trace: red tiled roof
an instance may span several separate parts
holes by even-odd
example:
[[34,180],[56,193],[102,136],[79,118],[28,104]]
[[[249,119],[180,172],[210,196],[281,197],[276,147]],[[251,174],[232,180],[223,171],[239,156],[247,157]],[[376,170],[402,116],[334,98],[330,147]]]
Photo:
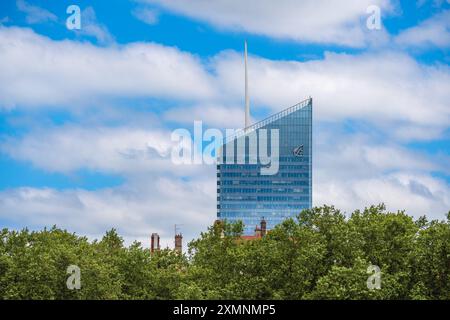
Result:
[[240,239],[243,240],[252,240],[261,239],[261,236],[257,235],[254,235],[250,236],[241,236]]

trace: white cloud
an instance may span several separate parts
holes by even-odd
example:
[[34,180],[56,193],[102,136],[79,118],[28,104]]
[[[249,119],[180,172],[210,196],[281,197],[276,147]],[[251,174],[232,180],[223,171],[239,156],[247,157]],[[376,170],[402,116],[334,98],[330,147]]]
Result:
[[[447,66],[423,66],[404,54],[379,52],[359,55],[327,54],[324,59],[304,62],[270,60],[250,56],[250,87],[252,108],[269,107],[275,112],[309,95],[314,97],[315,122],[331,129],[316,132],[317,147],[314,156],[314,204],[328,203],[349,210],[384,201],[390,209],[407,209],[410,214],[442,218],[449,207],[450,191],[447,183],[432,176],[430,172],[446,170],[434,160],[401,147],[394,137],[402,139],[434,138],[449,126],[450,72]],[[39,226],[56,224],[86,234],[97,236],[109,228],[120,226],[119,231],[128,238],[145,239],[153,232],[160,232],[169,245],[173,224],[184,224],[187,238],[195,236],[214,220],[216,212],[214,166],[174,166],[167,156],[171,147],[170,130],[153,122],[146,128],[144,122],[108,127],[100,121],[93,126],[86,125],[88,115],[81,112],[83,124],[52,127],[29,128],[27,133],[19,137],[3,137],[0,150],[15,159],[26,161],[45,171],[68,173],[82,169],[123,175],[127,180],[123,186],[93,191],[20,188],[0,192],[0,217],[25,225]],[[28,30],[0,27],[0,95],[3,106],[23,108],[52,106],[66,108],[98,101],[105,105],[116,97],[156,97],[182,101],[161,114],[162,119],[182,123],[202,120],[211,125],[228,127],[239,126],[242,121],[243,74],[242,55],[234,52],[223,52],[205,63],[189,53],[155,44],[136,43],[123,46],[112,45],[102,48],[90,44],[71,41],[54,41]],[[372,126],[383,132],[381,139],[351,134],[337,134],[342,122],[351,119]],[[104,120],[126,113],[126,121],[141,117],[128,108],[117,115],[101,114]]]
[[132,13],[137,19],[147,24],[152,25],[158,23],[158,11],[154,9],[144,8],[138,8],[134,10],[133,9]]
[[210,105],[199,105],[192,107],[187,107],[173,108],[164,113],[163,118],[167,121],[171,121],[182,124],[186,124],[192,126],[194,121],[201,121],[210,126],[223,129],[241,128],[244,124],[244,110],[242,107],[238,107],[208,104]]
[[[186,106],[167,112],[167,119],[185,121],[193,116],[204,118],[214,125],[233,124],[232,117],[239,117],[239,105],[243,105],[243,55],[232,51],[222,52],[207,61],[202,61],[190,54],[173,48],[151,43],[135,43],[124,46],[95,47],[89,44],[71,41],[54,41],[26,29],[0,27],[0,67],[3,71],[0,75],[0,107],[45,107],[76,108],[125,97],[153,97],[184,101]],[[272,60],[251,56],[249,64],[250,91],[252,108],[269,107],[275,112],[289,106],[310,95],[314,98],[316,115],[323,120],[337,122],[347,119],[363,119],[401,139],[437,138],[447,126],[450,120],[450,67],[443,65],[422,65],[406,54],[391,52],[376,52],[354,55],[327,53],[323,59],[303,62]],[[213,106],[226,106],[227,112],[219,107],[215,110]],[[239,125],[241,117],[235,123]]]
[[432,47],[442,48],[444,49],[450,47],[450,10],[446,10],[426,20],[420,24],[402,31],[393,41],[402,46],[425,48]]
[[[216,186],[214,166],[175,166],[164,156],[170,145],[164,142],[167,135],[128,129],[81,129],[64,127],[41,133],[33,132],[21,140],[16,140],[10,145],[13,156],[30,161],[36,166],[45,170],[65,172],[82,168],[90,168],[98,171],[120,173],[128,177],[122,186],[91,191],[78,189],[58,190],[43,188],[18,188],[0,192],[0,218],[10,222],[35,228],[56,224],[82,234],[98,237],[107,229],[117,227],[126,238],[147,241],[152,232],[159,232],[167,245],[171,246],[173,225],[181,223],[186,242],[195,237],[215,220]],[[376,143],[368,136],[348,134],[337,134],[335,129],[321,130],[315,137],[314,170],[314,205],[332,204],[349,212],[368,205],[384,202],[390,210],[406,209],[408,213],[417,217],[424,214],[431,218],[442,219],[450,206],[450,189],[445,182],[431,176],[429,172],[442,170],[436,162],[419,153],[410,151],[392,143]],[[148,152],[145,147],[148,142],[152,147],[153,157],[140,157]],[[133,157],[123,157],[123,150],[127,153]]]
[[450,190],[445,182],[427,175],[421,176],[417,176],[413,174],[402,173],[400,174],[388,174],[376,177],[361,179],[352,179],[344,180],[328,179],[316,184],[314,188],[314,205],[321,205],[326,204],[335,206],[338,208],[350,213],[357,209],[361,209],[369,205],[382,203],[386,204],[387,208],[392,211],[403,210],[417,218],[420,216],[426,215],[429,219],[445,219],[445,215],[448,211],[450,207]]
[[409,214],[417,217],[425,215],[433,219],[444,219],[450,205],[450,187],[445,181],[432,176],[431,172],[446,171],[446,164],[441,164],[435,159],[429,158],[418,152],[414,152],[392,143],[377,143],[368,136],[349,134],[339,134],[333,129],[328,130],[323,127],[316,137],[315,153],[313,157],[314,161],[313,201],[315,205],[333,205],[350,213],[356,209],[360,209],[372,204],[385,203],[390,211],[405,210]]
[[214,95],[210,83],[210,77],[203,69],[199,60],[190,54],[182,52],[177,49],[152,43],[134,43],[123,46],[113,46],[101,48],[89,44],[72,41],[54,41],[46,37],[39,35],[28,29],[0,27],[0,98],[0,108],[11,108],[18,105],[22,107],[51,106],[78,107],[94,103],[102,98],[125,97],[165,97],[173,99],[192,99],[208,97]]
[[82,22],[80,30],[73,30],[81,35],[93,37],[97,40],[99,44],[109,44],[114,42],[114,38],[109,31],[105,25],[98,22],[94,9],[91,7],[86,7],[81,13],[81,20]]
[[[171,146],[168,130],[125,127],[110,128],[104,127],[87,128],[67,125],[62,127],[33,130],[23,137],[7,140],[0,149],[16,159],[29,161],[35,166],[46,171],[68,173],[81,169],[86,169],[123,175],[127,179],[122,186],[92,191],[77,189],[62,190],[31,188],[19,188],[0,192],[0,217],[7,221],[36,228],[55,224],[92,237],[100,237],[103,231],[116,226],[127,239],[136,239],[147,242],[151,232],[161,233],[165,245],[172,246],[172,228],[174,224],[183,224],[182,228],[186,241],[195,237],[215,220],[216,193],[215,166],[174,166],[167,156]],[[413,152],[393,142],[375,141],[370,135],[342,133],[335,127],[323,124],[315,131],[314,164],[314,205],[332,204],[348,212],[373,204],[384,202],[390,210],[406,209],[408,213],[417,217],[424,214],[431,218],[443,219],[450,205],[450,189],[445,182],[431,176],[430,172],[446,171],[446,163],[442,164],[418,152]]]
[[383,17],[395,9],[390,0],[351,0],[343,1],[309,0],[302,1],[294,0],[273,1],[269,0],[250,0],[246,1],[234,0],[218,0],[214,1],[196,0],[173,0],[169,1],[159,0],[145,0],[147,2],[173,12],[206,22],[218,28],[235,31],[241,31],[275,38],[318,43],[326,43],[360,47],[366,44],[365,36],[368,33],[366,29],[367,9],[371,4],[381,6]]
[[[251,56],[249,63],[249,82],[252,106],[258,105],[268,106],[277,111],[294,104],[310,95],[314,98],[315,116],[322,121],[339,122],[345,119],[361,119],[379,128],[386,129],[391,135],[406,138],[415,136],[413,132],[408,132],[407,128],[412,127],[429,128],[428,135],[434,131],[438,136],[447,127],[450,120],[450,110],[448,106],[450,99],[450,68],[444,65],[426,66],[418,63],[408,55],[392,52],[352,55],[327,53],[324,59],[304,62],[290,61],[276,61]],[[229,99],[233,98],[238,99],[243,96],[242,76],[243,64],[241,55],[231,52],[226,52],[215,57],[215,70],[223,96]]]
[[166,129],[140,128],[135,128],[127,126],[119,127],[106,127],[96,126],[92,128],[79,126],[68,125],[60,127],[41,129],[36,129],[21,138],[5,137],[0,145],[0,151],[15,159],[30,162],[33,166],[49,172],[71,173],[81,169],[87,169],[102,172],[123,175],[127,177],[134,177],[139,176],[143,173],[157,173],[161,175],[176,175],[180,176],[200,174],[202,168],[196,165],[188,166],[178,166],[173,164],[171,158],[171,152],[176,143],[171,141],[171,131]]
[[170,154],[173,144],[170,140],[170,131],[163,129],[147,129],[128,127],[87,127],[68,125],[61,127],[32,130],[22,138],[7,138],[0,146],[0,151],[15,159],[29,162],[35,167],[48,172],[57,172],[70,175],[80,169],[124,176],[125,181],[121,186],[91,191],[81,189],[19,188],[0,191],[0,220],[33,228],[56,225],[98,239],[104,231],[114,227],[131,242],[136,239],[148,246],[149,237],[152,232],[158,232],[162,238],[162,245],[172,247],[174,224],[180,224],[186,243],[195,237],[215,220],[216,189],[215,174],[215,165],[175,165],[171,160]]
[[47,22],[53,22],[57,21],[57,16],[47,10],[34,5],[32,5],[27,2],[23,0],[17,0],[16,3],[18,10],[26,14],[26,22],[30,24],[44,23]]
[[175,179],[170,180],[165,178],[146,175],[146,179],[117,188],[89,191],[77,189],[59,190],[44,188],[22,188],[0,191],[0,219],[21,225],[39,229],[45,226],[49,227],[55,224],[58,226],[80,234],[98,238],[108,229],[115,228],[127,239],[137,239],[142,241],[145,246],[149,247],[149,237],[152,232],[158,232],[162,238],[162,245],[173,247],[173,224],[181,224],[184,237],[186,241],[198,236],[199,232],[203,230],[214,221],[214,214],[210,209],[215,204],[215,196],[205,186],[215,182],[199,179],[187,182]]
[[394,142],[382,141],[377,141],[370,134],[356,133],[346,133],[341,130],[334,127],[327,128],[327,125],[320,125],[314,132],[314,169],[318,177],[323,177],[323,182],[320,178],[319,181],[326,183],[327,179],[345,180],[360,179],[365,179],[379,176],[388,173],[403,171],[413,172],[422,174],[433,171],[444,170],[437,162],[427,158],[421,153],[411,151]]

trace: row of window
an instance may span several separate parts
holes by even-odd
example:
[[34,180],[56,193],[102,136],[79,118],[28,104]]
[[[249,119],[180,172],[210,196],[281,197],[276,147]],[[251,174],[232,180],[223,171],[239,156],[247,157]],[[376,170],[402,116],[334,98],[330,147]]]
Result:
[[310,181],[306,180],[301,181],[297,180],[223,180],[221,181],[217,181],[217,185],[228,186],[234,185],[235,186],[239,185],[242,186],[251,186],[260,185],[264,186],[273,185],[277,186],[279,185],[302,186],[308,186]]
[[[239,220],[244,218],[247,220],[254,220],[259,222],[262,218],[263,217],[268,222],[275,220],[283,219],[287,217],[291,217],[293,216],[291,212],[281,212],[278,211],[274,212],[254,212],[250,213],[240,212],[223,212],[218,214],[218,217],[224,219],[230,219]],[[302,212],[299,208],[298,213]]]
[[281,202],[306,202],[310,192],[304,192],[293,195],[291,194],[283,194],[283,197],[279,194],[254,195],[223,195],[217,198],[217,203],[236,202],[240,202],[244,201],[249,202],[270,202],[274,201]]
[[221,193],[225,194],[234,193],[244,194],[251,193],[298,193],[309,192],[308,188],[223,188],[221,189],[217,189],[217,193]]
[[[222,173],[217,173],[217,178],[224,177],[233,177],[231,178],[240,177],[267,177],[267,175],[261,175],[260,172],[224,172]],[[293,172],[295,173],[287,172],[289,173],[282,172],[284,173],[279,173],[273,176],[287,178],[308,178],[309,176],[307,172],[299,173]]]
[[[304,155],[300,157],[294,156],[287,157],[281,156],[278,159],[279,163],[289,162],[290,163],[306,163],[309,161],[309,157],[306,155]],[[226,164],[226,160],[227,158],[228,157],[224,156],[222,158],[222,164],[219,164],[218,166],[219,168],[219,165],[233,165],[236,161],[233,157],[232,160],[231,158],[232,162],[231,164]],[[244,158],[246,163],[250,162],[249,161],[249,156],[245,156]]]
[[301,203],[293,204],[288,202],[284,203],[265,203],[267,204],[255,203],[256,204],[247,203],[225,204],[217,205],[217,209],[235,209],[233,210],[242,209],[247,209],[251,210],[260,209],[291,209],[295,210],[298,209],[302,209],[306,206],[308,206],[307,202],[308,202],[307,197],[304,197],[304,199],[305,203]]
[[[218,166],[218,170],[256,170],[254,171],[259,170],[263,166],[259,165],[241,164],[229,164],[227,165],[222,165]],[[310,169],[308,165],[280,165],[278,166],[279,170],[306,170]]]
[[[273,222],[273,221],[285,219],[294,216],[290,213],[270,212],[262,212],[254,215],[250,215],[240,212],[226,213],[224,212],[220,214],[220,218],[224,219],[237,220],[250,221],[254,221],[259,223],[263,217],[266,222],[269,223]],[[302,211],[300,210],[297,212],[299,213]]]
[[281,201],[285,202],[289,201],[290,202],[294,202],[292,201],[299,202],[308,201],[308,197],[285,196],[241,196],[235,195],[237,196],[230,196],[226,195],[224,196],[218,197],[217,201],[227,201],[225,200],[232,201],[276,201],[281,202]]
[[[255,226],[260,226],[260,224],[261,218],[257,219],[259,218],[250,219],[246,217],[240,217],[236,218],[230,217],[224,217],[223,220],[226,220],[232,222],[243,221],[244,223],[245,228],[247,228],[253,231],[255,228]],[[291,216],[286,216],[288,217],[282,217],[270,219],[266,219],[267,224],[267,228],[270,230],[271,229],[276,225],[280,223],[290,217]]]

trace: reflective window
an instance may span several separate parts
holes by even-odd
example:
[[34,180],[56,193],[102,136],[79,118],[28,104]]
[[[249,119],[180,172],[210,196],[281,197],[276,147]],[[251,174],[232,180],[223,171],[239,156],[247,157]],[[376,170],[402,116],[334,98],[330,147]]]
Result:
[[[218,201],[218,218],[232,221],[243,220],[245,227],[245,234],[250,235],[254,234],[255,226],[260,224],[261,218],[266,218],[268,230],[287,218],[296,216],[303,209],[312,207],[312,100],[308,104],[294,111],[287,110],[264,121],[264,125],[257,129],[279,129],[280,160],[278,173],[271,176],[260,174],[260,164],[248,164],[248,146],[246,150],[246,164],[233,164],[225,163],[226,159],[222,158],[222,163],[217,166],[218,191],[217,195]],[[223,147],[224,156],[227,149],[232,142]]]

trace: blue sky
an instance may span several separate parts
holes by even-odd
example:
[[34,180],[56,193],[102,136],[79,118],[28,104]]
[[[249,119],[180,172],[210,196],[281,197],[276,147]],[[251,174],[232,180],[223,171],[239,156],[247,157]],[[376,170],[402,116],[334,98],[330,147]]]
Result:
[[[413,215],[441,219],[450,208],[450,54],[450,4],[443,0],[396,1],[388,0],[306,1],[213,1],[187,0],[45,1],[5,0],[0,6],[0,226],[38,228],[55,224],[97,238],[108,228],[115,227],[129,240],[148,242],[148,234],[159,232],[166,243],[170,245],[174,224],[182,224],[187,238],[191,239],[215,220],[215,167],[206,165],[186,167],[175,166],[170,160],[170,132],[176,128],[192,129],[194,120],[202,120],[206,127],[235,128],[243,125],[243,41],[248,40],[250,54],[249,67],[252,118],[256,121],[310,96],[314,97],[314,205],[333,204],[347,212],[384,201],[391,210],[405,209]],[[81,8],[82,30],[66,29],[67,7],[74,3]],[[380,7],[382,30],[369,30],[366,25],[369,5]]]

